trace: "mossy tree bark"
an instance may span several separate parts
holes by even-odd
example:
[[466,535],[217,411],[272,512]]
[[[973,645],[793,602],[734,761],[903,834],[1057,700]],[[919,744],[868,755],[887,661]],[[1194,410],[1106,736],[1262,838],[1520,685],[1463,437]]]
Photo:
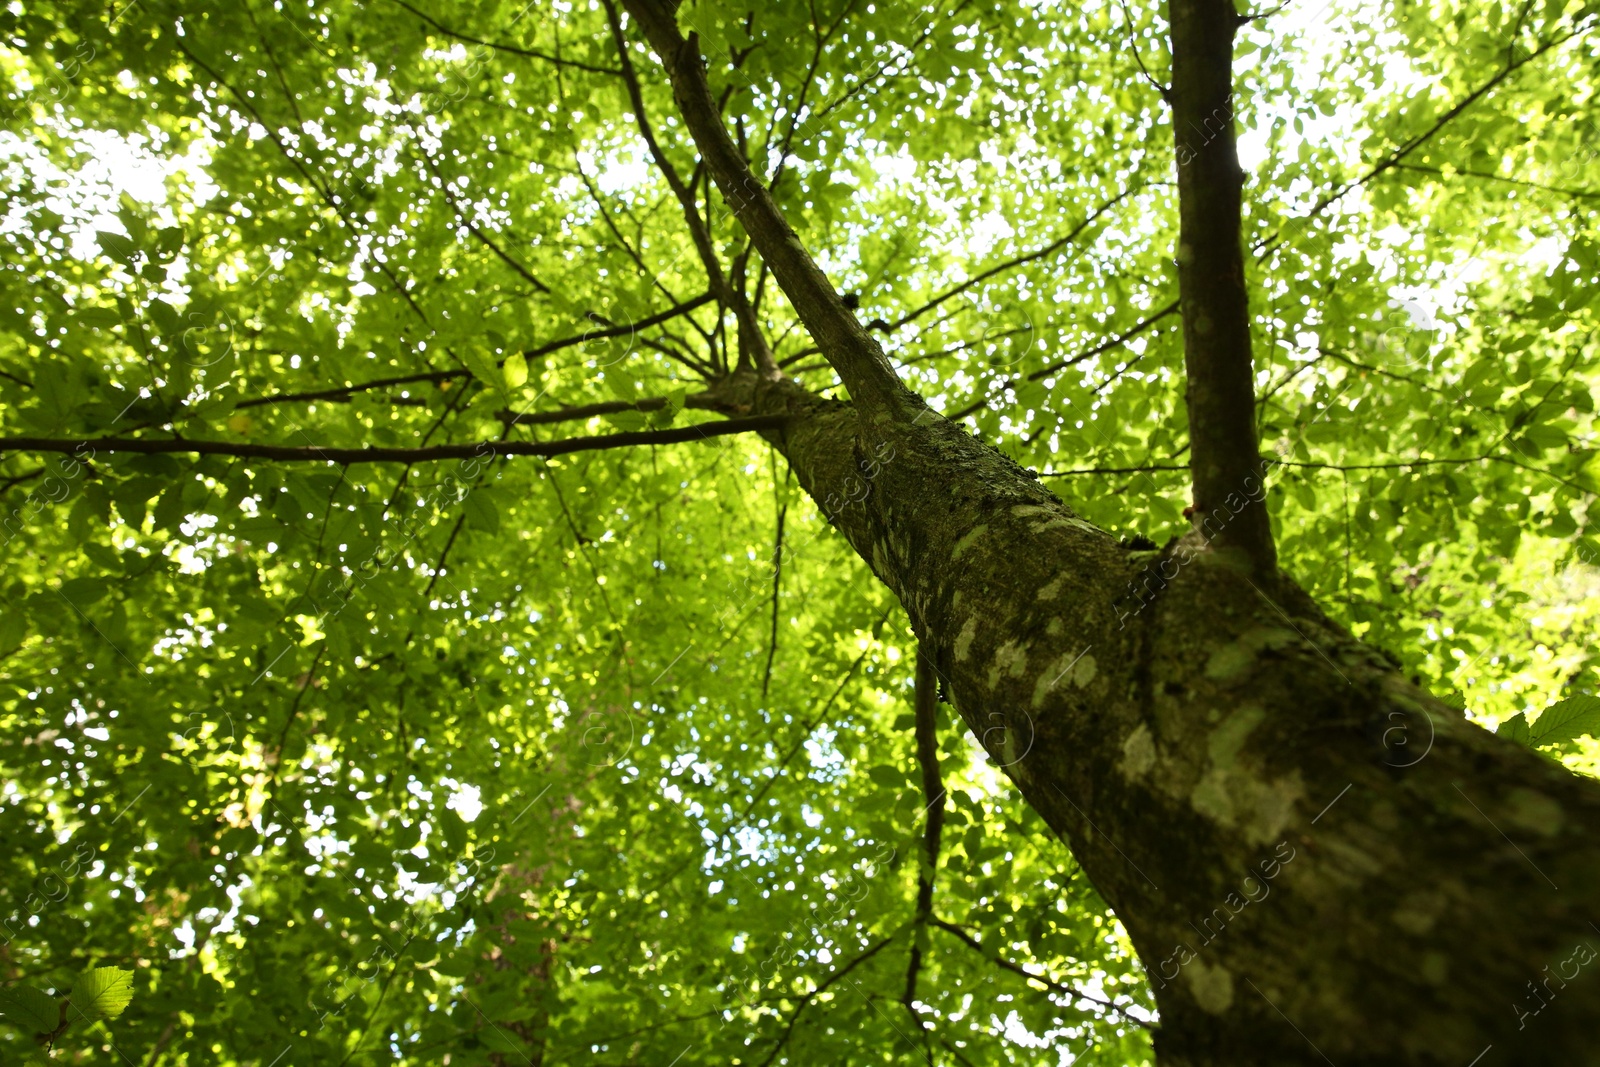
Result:
[[1356,640],[1255,549],[1221,551],[1198,531],[1155,552],[1131,551],[1080,517],[1019,466],[931,410],[897,381],[877,346],[838,299],[729,141],[712,104],[698,49],[680,36],[671,10],[651,0],[626,3],[668,70],[683,117],[729,202],[855,400],[822,400],[784,379],[746,369],[716,387],[710,403],[729,414],[786,416],[785,430],[767,432],[823,512],[902,603],[957,712],[1034,808],[1062,837],[1126,927],[1148,970],[1162,1016],[1155,1043],[1163,1065],[1584,1063],[1600,1020],[1600,975],[1591,974],[1600,917],[1600,786],[1483,730],[1400,674],[1384,656]]

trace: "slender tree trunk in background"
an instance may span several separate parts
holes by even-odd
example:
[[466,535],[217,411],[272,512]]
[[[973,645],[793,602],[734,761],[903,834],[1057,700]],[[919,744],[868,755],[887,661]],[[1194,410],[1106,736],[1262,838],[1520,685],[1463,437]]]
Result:
[[1276,564],[1255,430],[1250,328],[1240,231],[1243,176],[1236,152],[1231,77],[1232,43],[1238,23],[1232,0],[1172,0],[1169,6],[1172,47],[1172,104],[1180,215],[1177,261],[1186,358],[1186,393],[1192,461],[1194,522],[1215,550],[1235,555],[1259,574],[1271,576]]
[[[876,344],[838,299],[732,145],[712,103],[699,53],[660,0],[628,0],[627,7],[666,66],[683,118],[725,196],[854,399],[850,404],[814,397],[790,381],[743,371],[716,388],[725,412],[787,415],[787,429],[769,435],[821,509],[904,606],[958,713],[1045,821],[1067,840],[1086,873],[1122,920],[1148,970],[1162,1016],[1155,1047],[1163,1065],[1585,1063],[1600,1025],[1600,967],[1584,967],[1600,942],[1599,786],[1487,732],[1400,675],[1383,655],[1361,644],[1272,566],[1263,506],[1243,509],[1212,544],[1196,532],[1158,552],[1131,551],[1077,515],[1008,458],[934,413],[899,383]],[[1249,423],[1248,336],[1218,317],[1210,356],[1190,359],[1194,421],[1218,418],[1206,450],[1223,480],[1258,467],[1235,422]],[[1184,294],[1186,326],[1198,328],[1209,304],[1241,314],[1243,289],[1210,277]],[[1195,252],[1238,263],[1237,205],[1222,248]],[[1195,472],[1202,494],[1213,473]]]

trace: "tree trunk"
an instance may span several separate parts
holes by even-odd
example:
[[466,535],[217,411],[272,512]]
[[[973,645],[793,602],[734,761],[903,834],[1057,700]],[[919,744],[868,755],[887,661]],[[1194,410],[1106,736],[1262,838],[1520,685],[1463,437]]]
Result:
[[1176,254],[1183,325],[1195,525],[1215,550],[1234,555],[1256,572],[1271,575],[1277,560],[1265,503],[1264,474],[1257,449],[1249,313],[1240,231],[1243,174],[1237,159],[1231,86],[1232,42],[1238,23],[1232,0],[1170,0],[1173,83],[1167,94],[1172,105],[1180,221],[1179,243]]
[[1402,677],[1389,662],[1328,618],[1289,578],[1255,578],[1191,535],[1157,552],[1129,551],[1075,514],[1007,458],[931,412],[918,420],[863,420],[851,406],[747,375],[740,390],[755,411],[790,415],[790,429],[774,438],[804,486],[879,578],[898,595],[962,719],[1074,854],[1126,927],[1147,969],[1162,1016],[1156,1044],[1162,1064],[1423,1063],[1487,1064],[1583,1062],[1600,1019],[1600,976],[1588,974],[1600,937],[1600,853],[1590,833],[1600,822],[1600,786],[1488,732]]
[[[627,2],[667,69],[682,113],[720,188],[855,401],[822,400],[784,379],[744,370],[713,390],[725,413],[787,416],[786,429],[767,433],[825,514],[902,603],[958,714],[1075,856],[1126,927],[1148,971],[1162,1017],[1155,1044],[1163,1065],[1318,1064],[1502,1064],[1584,1062],[1600,1019],[1600,976],[1589,975],[1600,936],[1600,849],[1585,831],[1600,824],[1600,786],[1467,722],[1333,622],[1246,537],[1232,552],[1197,531],[1154,552],[1132,551],[1078,516],[1017,464],[938,415],[896,381],[881,352],[833,292],[730,143],[709,95],[698,50],[656,0]],[[1239,456],[1237,433],[1214,451]]]

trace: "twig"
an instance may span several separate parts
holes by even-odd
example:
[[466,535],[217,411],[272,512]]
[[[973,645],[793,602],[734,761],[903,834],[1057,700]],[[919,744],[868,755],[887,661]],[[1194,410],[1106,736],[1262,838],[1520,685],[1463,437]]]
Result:
[[946,801],[938,760],[937,723],[939,681],[931,650],[918,643],[914,679],[915,744],[925,800],[924,850],[926,863],[919,871],[913,942],[910,954],[902,1002],[915,1023],[925,1034],[930,1029],[914,1007],[922,958],[922,932],[932,917],[933,896],[940,853]]
[[100,451],[146,454],[171,454],[226,455],[258,459],[339,463],[390,462],[411,463],[453,459],[489,459],[499,456],[547,456],[641,445],[682,443],[741,433],[781,429],[787,422],[786,416],[754,416],[668,429],[576,437],[546,442],[483,442],[415,448],[289,446],[223,441],[120,438],[70,439],[24,437],[0,438],[0,451],[71,452],[83,446]]

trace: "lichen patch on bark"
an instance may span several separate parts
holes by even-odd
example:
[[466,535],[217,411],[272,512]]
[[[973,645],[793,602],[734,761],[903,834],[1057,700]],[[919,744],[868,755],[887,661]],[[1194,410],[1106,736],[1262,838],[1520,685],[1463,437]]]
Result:
[[954,643],[954,655],[958,662],[965,661],[970,654],[971,647],[976,636],[977,624],[977,615],[972,615],[967,618]]
[[1007,640],[996,650],[988,676],[988,682],[991,690],[998,686],[1003,676],[1013,678],[1021,677],[1026,671],[1027,663],[1027,646],[1014,640]]
[[1157,754],[1152,735],[1148,725],[1141,723],[1128,735],[1122,746],[1123,757],[1121,768],[1122,774],[1131,780],[1137,781],[1149,772],[1157,760]]
[[1564,813],[1559,803],[1544,794],[1522,787],[1515,787],[1508,794],[1504,808],[1507,820],[1520,829],[1547,837],[1552,837],[1559,833],[1564,819]]
[[1232,1007],[1234,1000],[1234,986],[1232,973],[1223,964],[1209,965],[1202,959],[1196,958],[1183,971],[1196,1004],[1203,1010],[1215,1015],[1222,1015]]
[[970,530],[958,540],[951,553],[952,562],[959,560],[966,550],[988,531],[989,527],[988,523],[981,523]]

